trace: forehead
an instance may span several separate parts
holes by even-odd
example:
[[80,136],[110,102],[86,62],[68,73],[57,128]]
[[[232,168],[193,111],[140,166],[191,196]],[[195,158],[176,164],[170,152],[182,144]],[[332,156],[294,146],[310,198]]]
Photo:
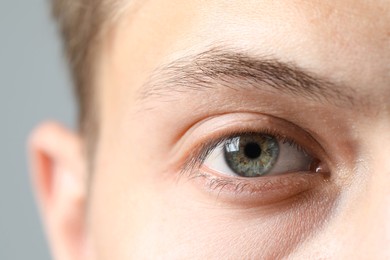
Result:
[[[104,59],[113,61],[104,64],[108,77],[127,78],[126,82],[120,82],[126,90],[126,97],[141,87],[151,72],[159,66],[186,55],[203,51],[211,46],[226,46],[240,49],[264,56],[268,56],[296,64],[303,68],[330,79],[351,86],[360,92],[370,94],[374,99],[381,100],[390,95],[390,1],[358,1],[354,0],[340,1],[307,1],[303,0],[279,1],[226,1],[222,0],[206,1],[155,0],[140,2],[134,8],[130,7],[122,15],[121,20],[107,38],[103,53]],[[373,87],[379,91],[371,94]],[[113,68],[106,64],[117,64]]]

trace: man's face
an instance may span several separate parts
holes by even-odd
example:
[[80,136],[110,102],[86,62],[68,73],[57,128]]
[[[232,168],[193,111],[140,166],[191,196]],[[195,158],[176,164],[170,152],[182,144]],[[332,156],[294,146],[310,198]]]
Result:
[[204,1],[157,0],[138,3],[126,10],[121,19],[106,35],[101,52],[97,82],[100,128],[88,201],[86,237],[89,249],[97,259],[170,259],[193,258],[197,259],[326,258],[361,258],[390,257],[390,189],[390,37],[390,1],[379,1]]

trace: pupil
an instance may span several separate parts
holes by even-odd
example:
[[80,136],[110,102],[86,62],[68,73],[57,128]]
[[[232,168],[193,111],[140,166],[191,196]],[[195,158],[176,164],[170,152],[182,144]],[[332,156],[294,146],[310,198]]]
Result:
[[251,159],[255,159],[259,157],[260,156],[262,151],[261,152],[261,147],[256,143],[248,143],[244,148],[244,152],[245,156]]

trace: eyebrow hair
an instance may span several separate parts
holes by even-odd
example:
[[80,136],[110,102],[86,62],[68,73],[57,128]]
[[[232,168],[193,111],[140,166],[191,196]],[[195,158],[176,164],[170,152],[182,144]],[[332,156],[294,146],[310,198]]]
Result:
[[172,96],[176,93],[181,93],[193,91],[202,91],[220,86],[226,87],[237,90],[266,90],[267,88],[275,91],[279,94],[286,94],[295,97],[299,97],[312,101],[328,103],[345,107],[352,107],[357,101],[356,91],[352,88],[347,86],[335,83],[327,79],[318,76],[311,72],[305,70],[290,62],[283,62],[274,58],[253,56],[247,53],[224,48],[215,47],[194,55],[183,57],[155,69],[141,89],[140,100],[145,100],[154,97],[165,97]]

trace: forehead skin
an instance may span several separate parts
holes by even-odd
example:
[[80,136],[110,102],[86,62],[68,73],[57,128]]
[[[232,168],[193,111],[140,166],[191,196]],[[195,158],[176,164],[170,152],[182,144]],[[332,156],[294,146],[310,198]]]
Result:
[[[100,69],[113,69],[119,84],[112,82],[114,75],[110,74],[109,82],[104,83],[105,78],[99,79],[100,85],[123,85],[124,93],[118,95],[118,88],[114,92],[117,96],[125,98],[127,102],[119,102],[114,98],[107,98],[113,88],[102,88],[101,94],[108,100],[116,104],[127,104],[142,85],[153,69],[162,64],[186,54],[200,52],[215,44],[238,47],[263,55],[270,55],[286,61],[291,61],[320,75],[324,75],[337,82],[344,82],[370,97],[377,103],[381,99],[380,105],[388,104],[384,98],[390,95],[388,84],[390,77],[390,46],[389,5],[388,1],[371,1],[349,1],[224,1],[147,1],[135,10],[130,9],[127,15],[123,15],[122,21],[108,35],[101,63],[107,66]],[[103,117],[112,117],[112,112],[103,108]],[[379,90],[372,94],[371,86]],[[107,58],[113,64],[110,68],[107,63]]]
[[[121,20],[108,33],[102,49],[98,74],[101,131],[97,153],[90,209],[91,223],[90,230],[99,255],[108,259],[126,259],[130,257],[139,258],[145,253],[175,257],[213,252],[211,248],[194,249],[188,241],[188,232],[201,241],[202,236],[196,236],[196,231],[210,228],[205,220],[198,223],[188,218],[202,219],[202,212],[192,212],[191,217],[179,198],[184,195],[182,189],[167,190],[169,186],[163,178],[172,173],[164,162],[170,153],[160,148],[172,146],[178,129],[185,129],[196,120],[190,116],[178,118],[167,106],[156,103],[157,108],[153,112],[143,111],[142,104],[137,103],[137,96],[153,71],[160,66],[186,55],[202,52],[212,46],[221,46],[248,51],[256,55],[271,57],[296,64],[316,74],[351,87],[363,96],[367,96],[368,110],[365,124],[355,123],[360,133],[355,133],[354,138],[365,131],[369,121],[371,126],[378,126],[382,129],[389,129],[389,121],[381,120],[390,116],[390,1],[226,1],[209,1],[156,0],[144,2],[135,12],[130,8],[123,14]],[[312,253],[306,248],[313,248],[314,254],[329,257],[329,251],[322,252],[320,246],[321,241],[328,244],[336,229],[328,228],[317,238],[304,243],[298,237],[286,253],[305,255]],[[336,114],[331,120],[343,120],[337,109],[330,108],[324,115]],[[351,120],[362,118],[351,109],[345,112]],[[178,249],[174,252],[166,252],[174,243]],[[242,233],[242,227],[233,226],[231,230]],[[198,107],[189,102],[185,111]],[[313,118],[313,124],[325,124],[317,119]],[[186,236],[179,232],[180,228],[187,229]],[[211,230],[218,234],[218,227],[214,225]],[[223,241],[224,234],[219,232],[219,240]],[[191,228],[191,223],[197,224],[199,228]],[[214,244],[215,236],[209,242]],[[225,248],[230,256],[234,254]],[[192,207],[205,206],[197,204]]]

